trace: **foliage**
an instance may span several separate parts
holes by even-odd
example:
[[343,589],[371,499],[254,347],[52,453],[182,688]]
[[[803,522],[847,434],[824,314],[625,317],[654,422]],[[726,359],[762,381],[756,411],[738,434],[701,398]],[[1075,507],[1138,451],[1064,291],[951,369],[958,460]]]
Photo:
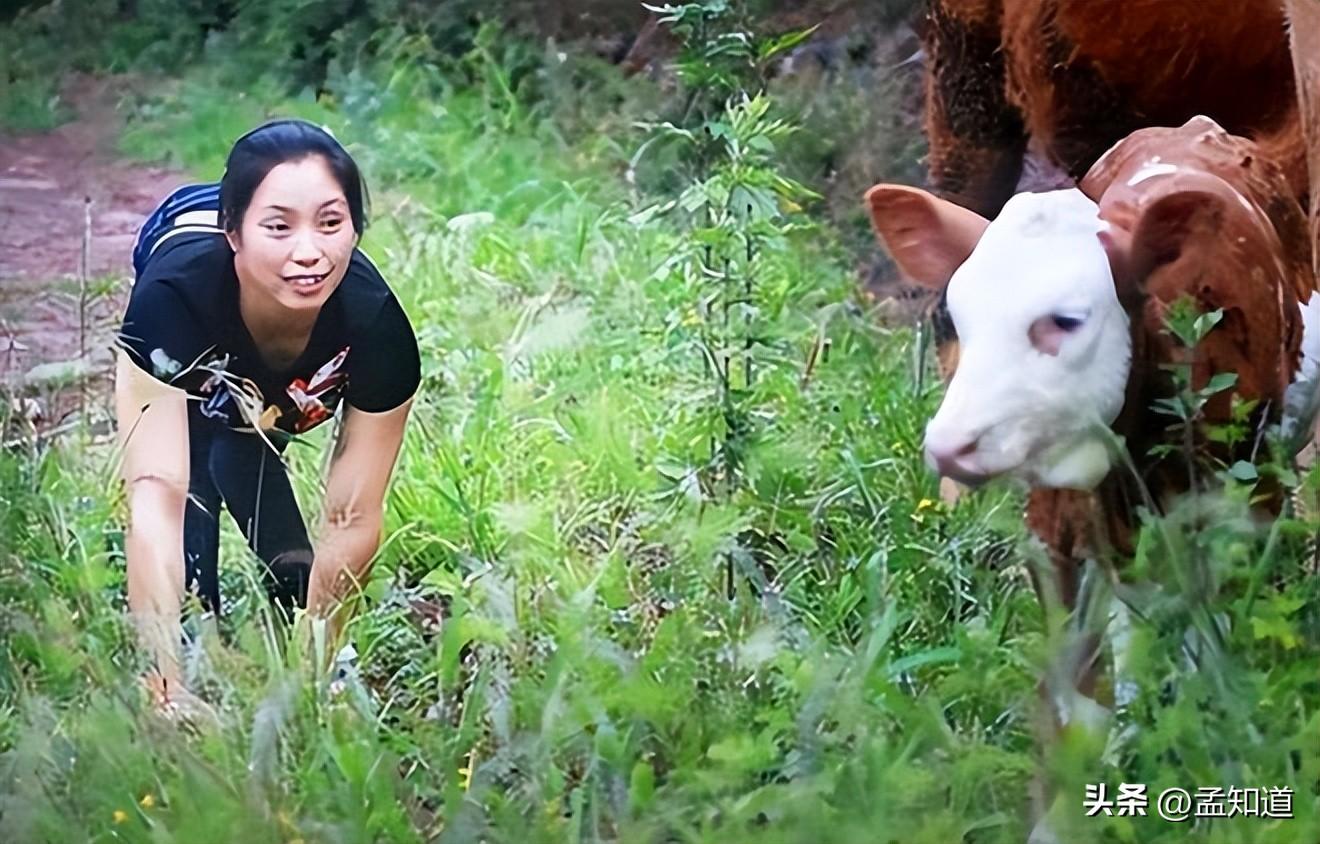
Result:
[[[710,456],[691,476],[690,480],[725,504],[750,480],[745,470],[749,456],[777,415],[756,392],[756,377],[766,366],[796,368],[780,338],[770,333],[778,310],[795,305],[805,291],[774,284],[785,280],[765,277],[773,266],[762,259],[766,251],[784,251],[790,234],[807,226],[792,219],[812,192],[777,171],[776,144],[797,131],[791,123],[771,115],[771,102],[760,89],[753,94],[745,87],[762,81],[766,61],[808,37],[805,31],[767,40],[755,38],[752,32],[721,26],[741,4],[710,0],[676,6],[650,7],[681,38],[682,48],[677,64],[679,78],[688,86],[688,126],[666,123],[646,126],[652,134],[641,151],[657,141],[678,141],[693,173],[690,181],[675,198],[643,209],[640,220],[676,211],[685,230],[682,244],[666,267],[669,282],[690,309],[683,326],[695,329],[692,351],[700,356],[711,385]],[[726,589],[732,598],[734,561],[740,561],[755,582],[757,559],[751,543],[767,537],[743,530],[734,546],[726,549]],[[707,111],[717,96],[729,97],[721,113]]]

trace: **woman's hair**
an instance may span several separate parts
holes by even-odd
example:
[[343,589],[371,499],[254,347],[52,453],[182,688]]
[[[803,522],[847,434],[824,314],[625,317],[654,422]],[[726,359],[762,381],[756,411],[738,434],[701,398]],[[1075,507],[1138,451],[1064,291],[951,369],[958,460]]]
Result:
[[237,140],[230,151],[220,186],[220,226],[230,233],[239,231],[245,213],[257,188],[273,168],[283,163],[301,160],[309,156],[318,155],[324,159],[344,193],[353,226],[359,237],[365,229],[367,194],[366,187],[356,163],[343,147],[328,131],[309,122],[297,119],[282,119],[268,122],[246,133]]

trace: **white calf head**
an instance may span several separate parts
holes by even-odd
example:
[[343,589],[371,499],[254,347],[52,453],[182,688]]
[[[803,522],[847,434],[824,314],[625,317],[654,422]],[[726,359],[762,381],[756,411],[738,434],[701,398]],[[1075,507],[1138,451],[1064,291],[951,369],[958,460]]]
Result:
[[946,286],[948,307],[960,341],[958,364],[940,408],[927,427],[925,443],[928,462],[946,476],[972,485],[1002,474],[1016,477],[1036,486],[1091,488],[1109,471],[1106,429],[1122,408],[1132,354],[1128,318],[1118,298],[1096,204],[1076,189],[1013,196],[993,223],[917,189],[880,185],[868,194],[878,231],[906,274],[935,288]]

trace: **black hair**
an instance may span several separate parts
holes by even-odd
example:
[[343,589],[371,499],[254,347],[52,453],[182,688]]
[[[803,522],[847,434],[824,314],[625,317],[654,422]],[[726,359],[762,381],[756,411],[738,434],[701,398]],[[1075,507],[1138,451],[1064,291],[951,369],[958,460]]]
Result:
[[229,154],[220,186],[220,226],[229,233],[237,232],[247,209],[257,188],[272,169],[280,164],[316,155],[323,158],[343,191],[355,231],[360,237],[366,226],[367,190],[357,164],[343,147],[327,130],[306,121],[297,119],[281,119],[265,123],[247,132],[235,142]]

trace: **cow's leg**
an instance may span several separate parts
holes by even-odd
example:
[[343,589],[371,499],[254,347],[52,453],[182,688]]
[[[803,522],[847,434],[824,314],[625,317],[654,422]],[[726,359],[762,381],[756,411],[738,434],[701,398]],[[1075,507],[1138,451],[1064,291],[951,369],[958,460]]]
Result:
[[[1037,722],[1038,748],[1047,757],[1066,729],[1104,730],[1111,711],[1096,700],[1103,635],[1109,608],[1107,583],[1098,582],[1099,568],[1091,561],[1092,576],[1086,577],[1094,524],[1095,500],[1086,493],[1058,490],[1035,490],[1028,501],[1027,526],[1044,547],[1044,564],[1031,570],[1032,584],[1042,605],[1051,637],[1063,640],[1050,659],[1037,686],[1040,716]],[[1034,827],[1030,840],[1034,844],[1049,844],[1058,840],[1049,818],[1064,809],[1068,796],[1058,794],[1043,762],[1031,785],[1030,804]]]
[[1048,733],[1052,735],[1085,714],[1090,708],[1073,700],[1077,694],[1093,701],[1098,678],[1101,634],[1106,621],[1095,598],[1097,588],[1083,589],[1083,575],[1086,562],[1094,556],[1090,538],[1095,524],[1095,500],[1090,494],[1064,490],[1039,489],[1031,493],[1027,510],[1028,528],[1044,547],[1048,564],[1041,570],[1032,570],[1032,584],[1045,611],[1048,626],[1063,631],[1065,641],[1054,658],[1041,687],[1043,696],[1048,685],[1053,687],[1045,701],[1052,716]]
[[1119,598],[1113,597],[1108,630],[1112,654],[1114,682],[1114,707],[1116,711],[1122,711],[1135,702],[1138,692],[1138,687],[1132,679],[1130,668],[1134,645],[1131,615],[1126,606]]
[[[1091,562],[1052,554],[1051,566],[1044,576],[1037,579],[1037,591],[1046,609],[1051,629],[1061,632],[1062,643],[1054,652],[1037,687],[1041,715],[1037,722],[1037,738],[1042,760],[1030,786],[1030,817],[1033,823],[1027,844],[1061,844],[1059,819],[1075,802],[1075,796],[1061,793],[1058,784],[1048,775],[1048,758],[1066,730],[1104,731],[1112,712],[1095,698],[1101,667],[1102,634],[1097,629],[1101,623],[1087,598],[1091,591],[1082,589],[1083,572]],[[1057,620],[1061,612],[1066,617]]]

